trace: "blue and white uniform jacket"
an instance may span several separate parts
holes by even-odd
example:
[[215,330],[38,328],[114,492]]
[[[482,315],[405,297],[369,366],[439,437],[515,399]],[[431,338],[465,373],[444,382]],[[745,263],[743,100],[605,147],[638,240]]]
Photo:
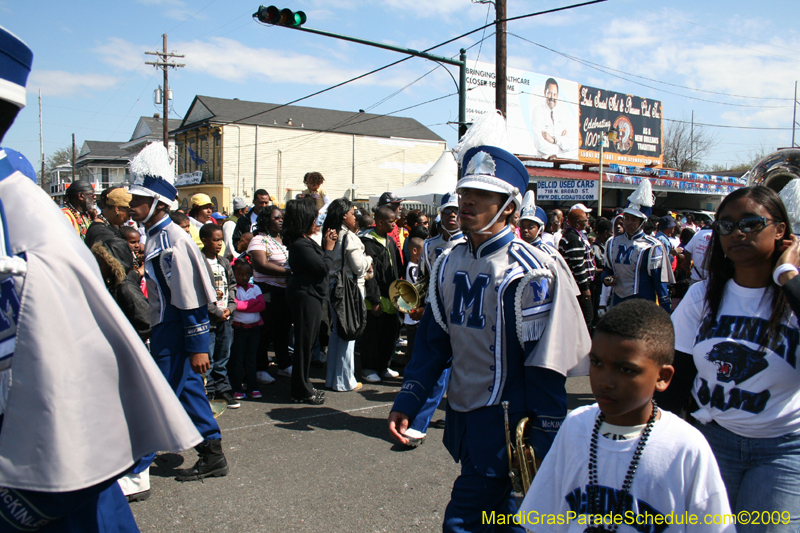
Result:
[[464,241],[465,237],[463,233],[459,231],[450,236],[450,240],[445,240],[441,234],[425,240],[421,256],[422,260],[419,265],[420,269],[419,274],[420,278],[431,273],[435,261],[446,251],[452,248],[457,244]]
[[210,337],[207,304],[216,298],[207,265],[191,237],[168,217],[164,218],[148,229],[145,250],[145,270],[150,308],[150,320],[153,331],[151,346],[154,357],[176,355],[182,352],[195,353],[208,352]]
[[613,288],[616,302],[634,298],[646,299],[657,302],[668,312],[672,311],[667,285],[674,282],[669,256],[662,243],[656,238],[639,231],[630,238],[626,233],[613,237],[607,244],[603,276],[616,276],[617,281]]
[[577,290],[570,272],[546,255],[519,239],[507,227],[474,250],[469,239],[443,253],[434,265],[429,292],[429,303],[418,330],[413,357],[406,369],[404,383],[393,408],[414,418],[445,368],[451,366],[444,443],[456,461],[462,461],[468,457],[482,475],[501,477],[508,474],[502,402],[509,401],[510,422],[515,426],[521,417],[530,416],[533,422],[531,441],[539,455],[546,454],[566,413],[565,377],[587,372],[590,341],[575,297]]

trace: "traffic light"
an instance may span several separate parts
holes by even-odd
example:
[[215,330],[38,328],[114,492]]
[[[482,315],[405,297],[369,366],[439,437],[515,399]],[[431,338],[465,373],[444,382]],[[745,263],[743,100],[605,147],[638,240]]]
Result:
[[282,10],[274,6],[265,7],[261,5],[258,10],[253,16],[263,23],[275,25],[279,25],[289,27],[298,27],[302,25],[306,22],[307,18],[306,14],[302,11],[294,12],[287,8]]

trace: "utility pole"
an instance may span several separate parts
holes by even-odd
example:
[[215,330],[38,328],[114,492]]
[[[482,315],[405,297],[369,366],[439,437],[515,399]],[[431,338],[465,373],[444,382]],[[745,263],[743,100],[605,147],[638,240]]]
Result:
[[792,142],[791,146],[794,147],[796,146],[795,141],[795,131],[797,124],[796,112],[797,110],[797,80],[795,83],[794,97],[793,106],[793,115],[792,138]]
[[72,137],[72,182],[76,181],[76,171],[75,167],[76,153],[75,139],[75,135],[73,132]]
[[689,170],[691,173],[694,169],[693,160],[694,138],[693,134],[694,126],[694,113],[692,109],[691,118],[690,141],[690,166]]
[[38,100],[39,106],[39,114],[40,136],[40,143],[41,165],[41,184],[42,189],[49,193],[46,188],[45,183],[45,157],[43,145],[43,137],[42,114],[42,105],[41,90],[39,90]]
[[506,116],[507,106],[507,84],[506,79],[507,57],[507,46],[506,19],[507,17],[506,0],[495,0],[496,14],[496,109],[500,110],[504,117]]
[[186,56],[167,52],[167,35],[163,34],[163,52],[154,52],[146,51],[145,54],[158,56],[159,61],[149,62],[145,62],[145,64],[152,65],[163,70],[163,144],[169,152],[169,131],[168,122],[169,100],[168,73],[168,67],[174,68],[185,67],[185,64],[173,63],[169,62],[169,59],[178,57],[182,58]]

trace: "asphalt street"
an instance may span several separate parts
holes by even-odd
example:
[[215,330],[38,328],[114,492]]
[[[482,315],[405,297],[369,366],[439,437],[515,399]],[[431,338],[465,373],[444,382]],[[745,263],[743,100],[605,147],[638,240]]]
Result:
[[[152,495],[149,500],[130,504],[142,532],[202,532],[206,531],[271,532],[439,532],[452,484],[460,470],[441,443],[442,430],[430,428],[425,442],[419,448],[408,450],[389,439],[386,419],[403,377],[376,384],[365,383],[362,391],[342,393],[327,392],[324,406],[296,405],[289,400],[289,378],[280,378],[272,385],[262,386],[263,399],[243,402],[240,409],[228,409],[217,419],[222,429],[223,447],[232,471],[225,477],[182,483],[174,480],[174,469],[188,467],[197,459],[194,451],[160,454],[151,468]],[[586,377],[568,379],[570,408],[593,401]],[[312,369],[312,380],[317,388],[324,388],[324,369]],[[441,407],[434,420],[445,416]]]

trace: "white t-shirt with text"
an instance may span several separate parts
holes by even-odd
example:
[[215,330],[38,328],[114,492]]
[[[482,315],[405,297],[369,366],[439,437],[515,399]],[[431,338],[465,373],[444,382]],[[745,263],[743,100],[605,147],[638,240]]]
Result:
[[[730,513],[728,498],[713,452],[700,432],[674,414],[661,410],[661,417],[656,423],[647,441],[635,473],[628,500],[620,512],[622,522],[618,527],[619,532],[645,531],[634,523],[646,519],[645,513],[652,515],[670,515],[681,521],[685,513],[698,515],[697,525],[669,525],[667,532],[735,532],[734,525],[706,525],[703,517]],[[583,532],[586,528],[589,453],[591,436],[599,411],[597,404],[579,408],[570,413],[561,427],[520,508],[525,527],[538,533],[557,532]],[[610,517],[616,512],[616,502],[639,439],[613,440],[600,436],[598,440],[597,468],[600,508],[591,510]],[[571,519],[568,524],[535,523],[543,514]],[[650,525],[649,531],[662,531],[665,525]]]
[[706,282],[696,284],[691,287],[672,316],[676,336],[675,350],[692,354],[697,371],[692,393],[700,409],[692,415],[702,422],[715,421],[721,426],[741,436],[752,438],[772,438],[800,432],[800,374],[797,363],[800,334],[797,317],[789,309],[776,335],[769,335],[768,346],[762,348],[760,344],[771,314],[772,298],[767,288],[745,288],[729,280],[724,290],[721,306],[715,322],[706,332],[700,333],[702,324],[709,314],[705,306]]

